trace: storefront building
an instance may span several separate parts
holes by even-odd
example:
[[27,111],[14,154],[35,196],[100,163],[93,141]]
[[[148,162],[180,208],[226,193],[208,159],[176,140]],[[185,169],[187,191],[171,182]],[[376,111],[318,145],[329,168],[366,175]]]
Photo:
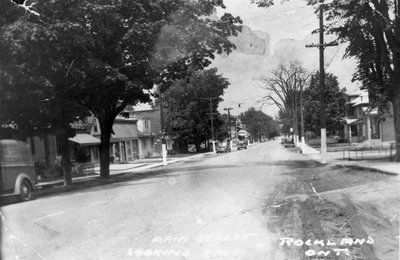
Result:
[[138,149],[138,141],[139,137],[137,125],[137,120],[130,118],[126,118],[118,116],[115,120],[113,127],[113,133],[110,140],[111,145],[110,148],[110,158],[112,162],[117,163],[124,163],[128,162],[133,161],[139,158]]
[[71,128],[75,129],[76,133],[74,137],[69,138],[71,145],[71,161],[82,164],[98,164],[100,159],[99,152],[100,138],[95,137],[94,135],[99,134],[98,122],[93,116],[91,117],[87,117],[83,120],[79,120],[71,124]]
[[126,112],[129,116],[129,118],[137,120],[137,127],[139,135],[138,147],[139,149],[139,158],[157,157],[161,156],[161,149],[162,145],[161,132],[160,111],[157,109],[149,109],[137,111],[133,109]]

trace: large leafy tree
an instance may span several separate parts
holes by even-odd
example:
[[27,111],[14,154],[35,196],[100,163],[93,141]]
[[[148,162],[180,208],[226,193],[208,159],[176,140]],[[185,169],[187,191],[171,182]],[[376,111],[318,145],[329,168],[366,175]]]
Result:
[[242,123],[246,126],[246,130],[251,134],[251,141],[260,141],[261,137],[272,138],[278,134],[278,125],[276,121],[271,117],[260,110],[256,110],[253,106],[239,116]]
[[[326,113],[326,125],[331,134],[341,133],[343,129],[341,122],[345,115],[346,89],[340,89],[337,77],[330,73],[328,73],[325,78],[325,82],[326,90],[325,94],[326,108],[325,115]],[[308,87],[303,90],[303,100],[304,118],[305,130],[314,132],[315,133],[319,133],[320,129],[320,119],[319,121],[320,107],[319,101],[320,93],[319,72],[317,72],[311,76],[310,82]]]
[[[21,7],[9,1],[1,1],[2,15],[0,21],[1,44],[0,53],[0,70],[2,97],[0,119],[2,123],[2,136],[23,139],[29,136],[40,136],[45,137],[49,134],[57,135],[62,146],[62,159],[66,183],[71,185],[71,166],[69,155],[68,137],[72,136],[74,132],[69,123],[78,117],[87,115],[87,111],[75,102],[70,90],[68,54],[64,53],[69,49],[61,46],[76,45],[70,41],[60,44],[53,24],[47,22],[51,19],[43,20],[33,11],[29,13],[30,7],[25,4]],[[47,11],[46,17],[50,16]]]
[[[129,104],[148,101],[149,97],[145,90],[150,89],[158,77],[163,82],[184,76],[189,68],[197,70],[208,66],[215,53],[230,52],[234,45],[229,42],[228,37],[237,33],[241,20],[225,13],[219,20],[212,20],[207,18],[217,6],[224,7],[221,0],[208,0],[192,1],[174,0],[152,1],[145,0],[133,1],[106,0],[66,1],[39,1],[33,8],[39,15],[24,16],[3,26],[3,33],[9,43],[17,42],[15,48],[23,51],[17,52],[6,66],[22,67],[18,59],[25,54],[27,49],[45,45],[47,56],[39,56],[48,67],[49,76],[40,72],[31,73],[36,77],[41,78],[55,86],[54,79],[63,79],[59,92],[64,93],[68,91],[76,105],[84,107],[98,118],[101,130],[101,145],[100,149],[101,165],[101,177],[109,177],[109,142],[115,117]],[[19,33],[15,33],[15,29],[24,30],[36,45],[24,41]],[[36,58],[24,62],[33,68],[37,62]],[[10,53],[7,49],[2,49],[4,56]]]
[[269,76],[261,78],[261,87],[266,91],[266,95],[262,98],[261,103],[268,105],[274,105],[278,107],[278,116],[283,126],[287,133],[290,127],[294,128],[295,135],[297,134],[299,117],[298,115],[300,100],[300,92],[306,86],[309,76],[305,69],[297,62],[291,62],[288,64],[282,64],[273,70]]
[[[346,55],[356,58],[358,65],[356,73],[354,75],[354,79],[362,82],[364,88],[368,90],[371,99],[376,107],[378,107],[382,110],[388,108],[388,100],[393,107],[394,119],[394,126],[396,142],[396,161],[400,161],[400,10],[398,0],[334,0],[324,5],[328,21],[327,27],[329,31],[336,34],[341,41],[348,43],[346,51]],[[250,0],[262,7],[267,7],[275,3],[273,0]],[[315,4],[321,1],[313,0],[306,0],[310,4]]]
[[[326,9],[330,23],[329,25],[330,31],[338,35],[339,39],[343,41],[349,42],[346,55],[351,56],[356,58],[358,62],[358,68],[353,78],[362,82],[364,88],[368,90],[374,105],[383,109],[387,109],[388,100],[392,105],[394,113],[394,123],[396,139],[396,161],[400,161],[400,17],[399,4],[397,0],[386,0],[340,1],[336,0],[329,4]],[[340,23],[336,22],[340,19]]]
[[201,143],[211,139],[211,131],[210,112],[215,113],[214,118],[214,133],[217,133],[222,124],[217,111],[218,105],[225,90],[228,86],[229,82],[219,74],[217,74],[217,69],[213,68],[208,70],[193,72],[189,78],[175,81],[169,89],[164,94],[164,101],[167,105],[166,118],[166,123],[167,133],[178,136],[182,147],[184,147],[189,143],[194,143],[198,148]]

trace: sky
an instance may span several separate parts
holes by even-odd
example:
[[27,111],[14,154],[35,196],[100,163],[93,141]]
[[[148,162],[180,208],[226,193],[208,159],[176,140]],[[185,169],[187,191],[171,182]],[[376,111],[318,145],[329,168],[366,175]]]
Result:
[[[235,52],[230,55],[216,58],[211,67],[216,67],[231,84],[225,92],[224,100],[219,107],[220,113],[224,112],[222,108],[233,107],[232,114],[237,115],[245,111],[250,107],[254,107],[272,116],[276,116],[278,111],[277,106],[260,103],[261,98],[267,94],[260,86],[259,78],[267,76],[279,63],[293,59],[299,60],[309,72],[319,70],[319,52],[317,48],[305,48],[305,44],[318,43],[319,36],[311,32],[319,27],[318,17],[313,6],[308,6],[304,0],[276,1],[276,5],[268,8],[260,8],[246,0],[225,0],[226,9],[218,10],[217,15],[228,12],[235,16],[240,16],[243,21],[243,25],[250,27],[253,31],[259,31],[269,35],[268,44],[269,52],[265,55],[247,55]],[[342,59],[346,48],[345,43],[338,46],[327,48],[325,52],[325,63],[326,71],[332,73],[338,77],[341,88],[346,88],[348,93],[358,92],[358,85],[351,82],[352,75],[355,71],[355,61],[350,59]],[[326,42],[334,41],[334,36],[326,36]]]
[[[313,6],[308,6],[305,0],[291,0],[287,1],[277,0],[275,5],[268,8],[260,8],[246,0],[224,0],[227,9],[217,9],[217,17],[226,12],[242,18],[243,24],[255,32],[262,32],[259,36],[268,35],[267,46],[268,50],[265,55],[249,55],[235,51],[229,55],[217,56],[209,68],[217,67],[219,72],[231,83],[223,97],[224,101],[220,104],[218,109],[220,113],[225,113],[224,108],[234,108],[230,111],[234,116],[244,112],[249,108],[254,107],[260,109],[268,115],[275,117],[279,111],[275,105],[264,104],[259,101],[267,94],[265,90],[261,88],[260,78],[267,77],[272,70],[281,63],[293,59],[299,60],[309,72],[314,72],[319,69],[319,52],[317,48],[305,48],[305,44],[318,43],[320,36],[311,33],[320,26],[318,17]],[[359,88],[357,84],[351,82],[352,75],[355,71],[355,61],[350,59],[343,59],[346,46],[343,43],[336,47],[330,47],[325,50],[325,62],[326,72],[331,73],[337,76],[341,88],[346,88],[348,93],[357,93]],[[336,39],[331,36],[326,36],[326,42]],[[142,109],[151,108],[146,105]]]
[[318,19],[314,11],[314,7],[306,5],[306,0],[292,0],[281,3],[281,0],[277,0],[275,5],[268,8],[260,8],[255,5],[250,3],[250,0],[225,0],[224,2],[227,8],[218,10],[219,15],[225,12],[231,13],[235,16],[240,16],[243,21],[243,24],[249,26],[252,30],[265,32],[269,34],[271,39],[271,50],[273,51],[277,42],[281,39],[289,39],[302,40],[319,26]]

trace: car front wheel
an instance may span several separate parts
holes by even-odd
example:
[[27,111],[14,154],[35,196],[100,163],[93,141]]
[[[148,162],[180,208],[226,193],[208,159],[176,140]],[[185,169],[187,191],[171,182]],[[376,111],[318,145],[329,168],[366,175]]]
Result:
[[32,188],[30,182],[26,179],[24,179],[21,183],[20,188],[20,192],[19,197],[21,201],[27,201],[31,199],[32,195]]

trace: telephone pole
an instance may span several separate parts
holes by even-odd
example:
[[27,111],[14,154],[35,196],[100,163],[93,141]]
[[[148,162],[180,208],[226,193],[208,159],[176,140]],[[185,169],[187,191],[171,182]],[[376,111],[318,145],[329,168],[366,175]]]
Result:
[[163,165],[166,166],[167,166],[168,162],[167,161],[167,153],[165,135],[165,128],[164,120],[163,101],[163,95],[161,92],[161,88],[159,88],[159,97],[160,113],[160,117],[161,133],[162,151]]
[[319,20],[320,24],[319,32],[320,40],[319,44],[306,45],[306,47],[315,47],[319,48],[320,52],[320,114],[321,136],[321,163],[326,165],[326,154],[327,150],[326,139],[326,125],[325,102],[325,82],[324,59],[324,51],[325,47],[333,46],[337,46],[339,44],[336,42],[328,43],[324,43],[324,35],[323,12],[323,6],[324,0],[320,0],[320,10]]
[[218,113],[213,113],[213,103],[212,101],[219,98],[220,97],[213,97],[209,98],[201,98],[209,101],[210,108],[210,112],[206,114],[210,115],[211,125],[212,142],[213,148],[213,153],[216,153],[216,151],[214,139],[215,139],[214,134],[213,117],[213,115],[215,115]]
[[300,88],[300,112],[301,130],[301,139],[300,143],[302,151],[304,150],[305,139],[304,126],[304,119],[303,102],[303,85],[301,85]]
[[230,114],[230,110],[234,109],[230,107],[228,108],[224,108],[225,111],[228,111],[228,118],[229,134],[229,139],[231,150],[232,148],[232,142],[231,127]]
[[298,134],[298,124],[297,107],[298,109],[297,100],[297,94],[295,90],[294,94],[293,103],[293,128],[294,136],[293,140],[296,146],[298,146],[299,139]]

